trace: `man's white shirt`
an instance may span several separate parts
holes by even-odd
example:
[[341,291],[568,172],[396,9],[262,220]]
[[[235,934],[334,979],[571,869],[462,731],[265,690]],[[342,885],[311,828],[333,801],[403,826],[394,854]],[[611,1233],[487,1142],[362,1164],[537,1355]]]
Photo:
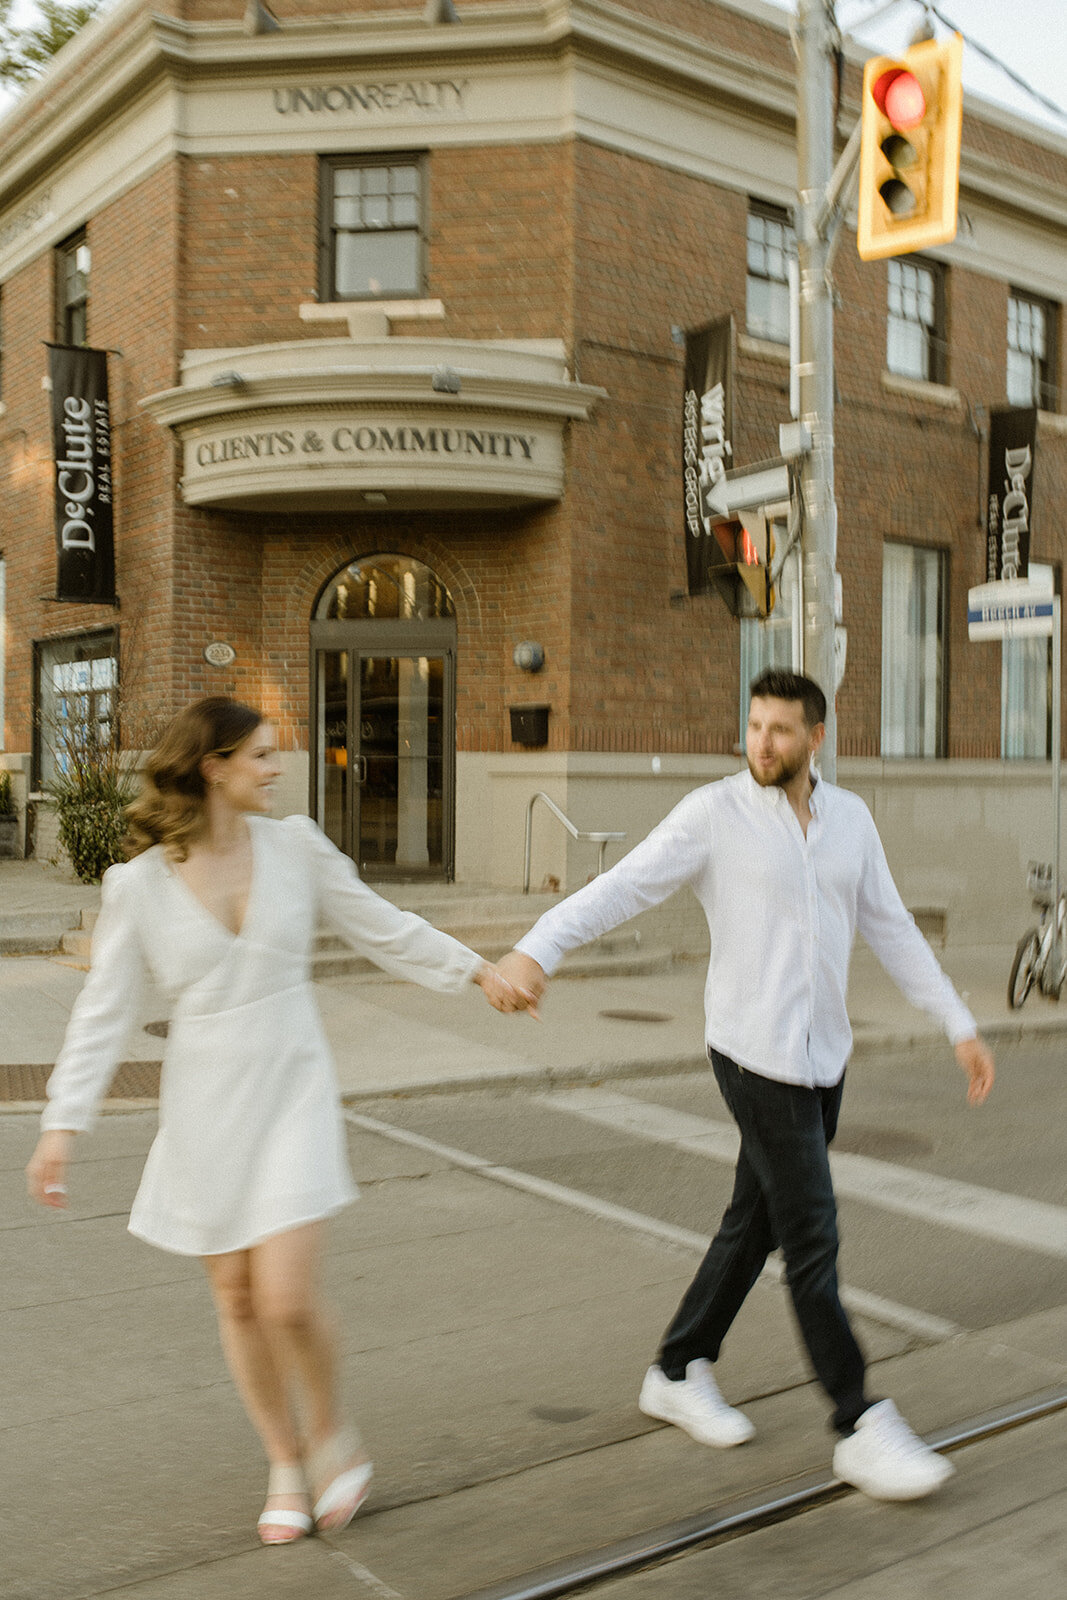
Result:
[[860,932],[907,999],[940,1020],[951,1043],[975,1036],[977,1026],[900,899],[870,812],[858,796],[819,780],[813,791],[807,836],[782,788],[759,786],[747,770],[691,792],[622,862],[544,914],[517,946],[551,975],[564,955],[689,885],[702,903],[712,939],[705,993],[706,1043],[744,1067],[769,1078],[810,1087],[833,1085],[844,1071],[853,1041],[846,1008],[848,967],[855,933]]

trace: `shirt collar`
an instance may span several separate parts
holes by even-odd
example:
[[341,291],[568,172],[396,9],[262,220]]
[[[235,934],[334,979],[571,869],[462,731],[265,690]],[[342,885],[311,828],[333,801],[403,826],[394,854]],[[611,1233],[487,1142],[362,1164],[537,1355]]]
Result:
[[[757,783],[747,766],[745,770],[750,798],[768,809],[776,809],[783,804],[788,805],[788,801],[782,788],[776,785],[764,786]],[[823,815],[826,799],[826,786],[813,767],[811,771],[812,787],[809,805],[813,815]]]

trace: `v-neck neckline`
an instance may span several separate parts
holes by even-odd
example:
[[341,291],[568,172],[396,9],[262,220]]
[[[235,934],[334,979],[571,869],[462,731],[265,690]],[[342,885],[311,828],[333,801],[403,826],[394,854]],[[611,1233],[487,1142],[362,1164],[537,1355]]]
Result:
[[241,941],[245,936],[248,928],[258,881],[258,856],[256,840],[256,828],[250,816],[248,822],[251,857],[251,869],[243,917],[239,929],[235,932],[208,908],[177,869],[177,865],[167,859],[165,849],[161,848],[161,858],[165,870],[204,917],[208,921],[232,941]]

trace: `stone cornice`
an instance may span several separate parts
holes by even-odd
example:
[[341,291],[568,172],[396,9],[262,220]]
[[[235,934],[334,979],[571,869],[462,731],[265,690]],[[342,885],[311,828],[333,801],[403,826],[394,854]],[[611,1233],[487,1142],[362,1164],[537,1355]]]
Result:
[[[424,405],[441,411],[443,423],[457,404],[482,411],[584,421],[606,390],[570,381],[561,358],[533,345],[438,339],[391,339],[355,341],[346,340],[309,340],[232,350],[190,353],[183,362],[184,384],[144,399],[141,403],[160,425],[178,428],[206,420],[304,405]],[[434,390],[434,377],[446,368],[459,379],[459,397]]]
[[[696,91],[702,103],[732,122],[747,121],[790,136],[795,113],[794,76],[603,0],[546,0],[541,4],[479,6],[465,14],[463,28],[430,27],[412,12],[365,13],[357,17],[287,21],[279,33],[252,38],[238,22],[192,24],[150,12],[141,0],[128,0],[92,23],[63,50],[40,84],[29,90],[0,123],[0,209],[13,202],[50,169],[150,91],[201,81],[275,80],[280,70],[347,72],[421,70],[432,62],[445,71],[467,64],[568,57],[690,97]],[[1063,188],[964,149],[963,187],[998,206],[1067,228]],[[1067,140],[970,98],[968,110],[1028,141],[1067,154]],[[177,106],[172,114],[175,149],[180,147],[183,115]],[[760,8],[756,19],[773,28],[775,15]],[[849,57],[863,58],[850,40]]]

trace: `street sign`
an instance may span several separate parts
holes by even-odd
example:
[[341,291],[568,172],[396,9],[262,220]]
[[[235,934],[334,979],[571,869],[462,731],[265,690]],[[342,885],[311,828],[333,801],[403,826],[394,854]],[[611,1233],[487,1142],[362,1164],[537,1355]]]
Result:
[[1050,592],[1024,581],[997,581],[970,589],[968,593],[968,634],[971,641],[1053,636],[1054,597]]
[[776,459],[744,468],[730,470],[716,480],[706,492],[706,505],[711,516],[732,517],[738,510],[786,501],[790,499],[790,480],[788,464],[784,461]]

